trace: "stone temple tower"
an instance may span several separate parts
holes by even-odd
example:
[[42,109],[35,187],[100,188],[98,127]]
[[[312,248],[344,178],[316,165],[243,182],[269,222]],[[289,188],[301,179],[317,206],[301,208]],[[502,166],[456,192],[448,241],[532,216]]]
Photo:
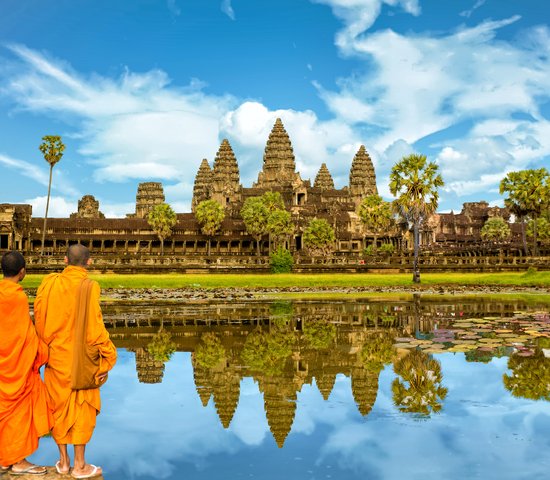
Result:
[[349,181],[349,193],[351,198],[357,206],[364,197],[369,195],[378,194],[376,183],[376,179],[374,167],[371,159],[364,146],[365,145],[361,145],[353,160],[350,172]]
[[258,177],[258,180],[254,187],[264,188],[283,187],[296,184],[297,182],[301,183],[300,175],[295,172],[295,158],[289,136],[286,131],[280,118],[277,118],[268,139],[263,158],[263,168]]
[[148,214],[155,205],[165,203],[165,198],[162,183],[158,182],[144,182],[146,183],[139,183],[136,198],[136,209],[135,214],[130,214],[126,216],[129,217],[146,218]]
[[216,200],[223,206],[227,208],[236,204],[240,198],[241,188],[239,170],[237,160],[228,139],[224,139],[221,144],[215,158],[212,171],[210,194],[210,198]]
[[207,159],[203,159],[200,166],[195,178],[193,192],[192,206],[192,210],[194,213],[197,206],[200,202],[210,199],[210,192],[212,181],[212,171],[208,162]]
[[332,190],[335,188],[333,179],[330,173],[326,164],[323,162],[318,172],[314,182],[314,188],[318,188],[322,190]]

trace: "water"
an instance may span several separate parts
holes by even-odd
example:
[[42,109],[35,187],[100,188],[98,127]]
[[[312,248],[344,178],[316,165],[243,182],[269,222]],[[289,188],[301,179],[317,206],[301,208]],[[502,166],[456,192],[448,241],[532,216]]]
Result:
[[[518,299],[487,301],[477,298],[404,301],[357,300],[352,302],[262,302],[185,304],[105,307],[105,317],[119,352],[119,360],[102,392],[103,409],[86,458],[104,468],[106,479],[227,479],[250,478],[273,479],[452,479],[475,478],[521,479],[546,478],[550,462],[546,454],[550,443],[550,360],[543,356],[550,341],[550,320],[547,306]],[[32,460],[52,465],[57,449],[51,438],[45,438]],[[407,376],[413,366],[419,375]],[[157,334],[161,326],[170,335]]]

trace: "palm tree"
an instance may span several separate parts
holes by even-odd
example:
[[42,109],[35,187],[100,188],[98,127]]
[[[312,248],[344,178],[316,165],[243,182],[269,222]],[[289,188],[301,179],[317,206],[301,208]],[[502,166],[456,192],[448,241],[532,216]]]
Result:
[[392,384],[393,401],[400,411],[421,414],[428,417],[431,412],[438,413],[442,408],[442,402],[446,397],[449,390],[441,385],[442,377],[441,364],[420,349],[415,349],[394,363],[394,371],[401,378],[395,378]]
[[240,213],[245,225],[246,231],[256,239],[257,247],[257,255],[260,256],[260,243],[262,236],[266,234],[269,214],[268,208],[261,197],[251,197],[246,199]]
[[210,255],[211,243],[211,238],[220,228],[225,216],[224,208],[219,203],[214,200],[206,200],[199,203],[196,208],[195,215],[203,233],[208,236],[208,248],[207,255]]
[[500,193],[508,192],[508,197],[505,201],[505,205],[514,213],[520,216],[522,224],[522,237],[524,244],[524,250],[527,250],[526,245],[524,219],[526,215],[529,215],[533,221],[533,254],[538,255],[537,236],[537,219],[548,207],[550,203],[550,175],[546,168],[532,169],[515,172],[510,172],[500,183]]
[[524,202],[523,181],[524,176],[521,171],[516,172],[509,172],[504,179],[501,180],[499,189],[501,194],[508,193],[508,197],[504,201],[506,207],[519,219],[521,226],[521,231],[524,254],[527,255],[527,244],[525,226],[525,217],[529,212]]
[[46,207],[43,225],[41,248],[41,257],[44,252],[44,248],[46,229],[50,198],[53,168],[55,164],[59,162],[62,157],[65,146],[62,142],[60,136],[52,135],[47,135],[42,138],[43,142],[39,147],[39,149],[50,166],[48,190]]
[[149,213],[147,217],[148,223],[158,236],[161,242],[161,255],[164,255],[164,240],[172,234],[172,230],[177,222],[177,216],[173,209],[167,203],[163,203],[154,206]]
[[425,220],[437,210],[439,197],[438,189],[444,185],[444,181],[438,171],[438,166],[432,162],[428,162],[425,155],[411,154],[395,164],[390,173],[390,192],[397,197],[394,201],[394,205],[397,212],[413,225],[414,256],[413,269],[413,282],[420,283],[420,275],[418,262],[419,248],[419,235],[420,227]]
[[374,239],[374,250],[376,253],[378,235],[387,231],[391,225],[392,221],[392,211],[390,202],[384,201],[381,196],[374,194],[366,197],[362,200],[357,210],[357,213],[365,230],[373,233]]

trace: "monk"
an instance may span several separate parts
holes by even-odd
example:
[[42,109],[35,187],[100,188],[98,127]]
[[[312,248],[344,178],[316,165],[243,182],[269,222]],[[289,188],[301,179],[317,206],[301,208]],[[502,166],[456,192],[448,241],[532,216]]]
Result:
[[26,275],[25,260],[20,253],[14,251],[3,254],[1,262],[3,277],[0,284],[0,470],[6,471],[11,467],[11,474],[27,474],[42,475],[46,473],[45,467],[32,464],[25,459],[38,448],[39,437],[49,433],[52,419],[47,403],[47,393],[38,370],[47,360],[48,354],[47,346],[39,340],[30,316],[27,296],[19,284]]
[[[54,412],[54,421],[52,435],[58,446],[60,458],[56,466],[59,473],[68,473],[71,466],[67,447],[68,443],[74,446],[74,465],[71,474],[74,478],[89,478],[102,475],[102,468],[85,462],[85,447],[90,440],[96,424],[96,418],[101,408],[99,388],[84,390],[72,390],[71,385],[71,376],[74,342],[73,334],[76,309],[76,299],[82,280],[88,277],[88,268],[91,263],[90,252],[84,245],[76,244],[69,247],[65,259],[67,266],[61,274],[51,274],[45,277],[38,290],[34,306],[35,322],[38,335],[49,347],[49,359],[45,371],[44,378]],[[117,357],[116,350],[104,325],[99,303],[100,289],[97,282],[93,282],[88,313],[87,344],[99,347],[100,359],[100,368],[95,380],[102,380],[114,365]]]

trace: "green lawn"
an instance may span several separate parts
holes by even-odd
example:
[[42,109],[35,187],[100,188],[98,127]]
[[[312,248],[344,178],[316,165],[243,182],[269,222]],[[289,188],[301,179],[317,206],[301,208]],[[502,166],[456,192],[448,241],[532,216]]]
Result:
[[[412,286],[411,274],[251,274],[161,274],[157,275],[147,274],[124,275],[120,274],[100,274],[91,276],[104,288],[180,288],[191,287],[208,289],[234,287],[249,288],[306,287],[367,287]],[[422,285],[502,285],[550,287],[550,272],[530,272],[526,273],[463,273],[421,274]],[[27,288],[36,288],[39,284],[44,275],[28,274],[22,285]]]

